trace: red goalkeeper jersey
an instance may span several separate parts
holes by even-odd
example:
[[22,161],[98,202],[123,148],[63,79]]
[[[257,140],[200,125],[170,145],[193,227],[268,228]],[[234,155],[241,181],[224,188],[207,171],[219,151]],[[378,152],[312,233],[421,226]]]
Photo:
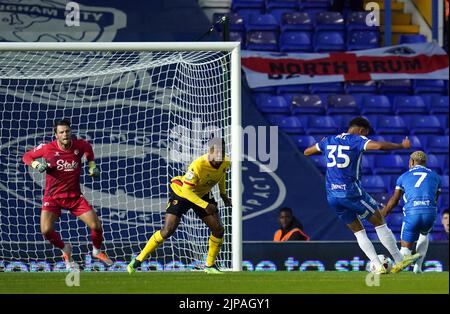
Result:
[[61,149],[56,140],[46,144],[41,144],[33,149],[25,153],[23,157],[25,164],[30,165],[36,159],[41,158],[45,159],[49,167],[46,174],[46,181],[44,197],[51,197],[59,199],[66,198],[73,198],[81,196],[80,181],[82,158],[85,155],[88,162],[94,160],[94,154],[91,146],[87,141],[80,139],[72,138],[72,146],[66,150]]

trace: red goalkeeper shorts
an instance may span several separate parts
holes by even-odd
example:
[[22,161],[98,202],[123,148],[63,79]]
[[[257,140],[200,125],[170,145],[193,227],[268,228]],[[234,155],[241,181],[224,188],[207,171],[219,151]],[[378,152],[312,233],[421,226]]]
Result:
[[70,213],[77,217],[93,209],[92,207],[84,197],[85,196],[81,195],[76,198],[57,199],[50,197],[43,197],[43,204],[42,211],[47,211],[51,212],[55,214],[59,217],[61,214],[61,210],[64,209],[70,211]]

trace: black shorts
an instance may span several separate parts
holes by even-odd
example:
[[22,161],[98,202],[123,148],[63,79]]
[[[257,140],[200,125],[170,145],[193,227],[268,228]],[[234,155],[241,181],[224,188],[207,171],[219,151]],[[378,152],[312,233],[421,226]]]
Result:
[[[209,215],[206,210],[200,207],[186,199],[179,196],[174,192],[169,185],[170,197],[166,208],[166,212],[177,216],[181,218],[185,214],[192,208],[198,217],[201,219]],[[213,197],[211,192],[207,194],[201,199],[211,204],[217,205],[217,203]],[[218,212],[217,208],[215,212]]]

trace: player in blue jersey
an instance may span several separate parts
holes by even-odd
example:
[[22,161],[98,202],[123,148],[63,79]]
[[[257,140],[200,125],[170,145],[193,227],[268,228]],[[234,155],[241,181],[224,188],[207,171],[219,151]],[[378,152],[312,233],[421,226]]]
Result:
[[376,268],[376,273],[383,274],[387,272],[379,259],[372,243],[368,237],[360,219],[364,218],[374,225],[377,235],[381,242],[394,258],[395,264],[392,271],[396,272],[408,266],[421,256],[419,254],[404,256],[399,252],[394,234],[387,226],[379,209],[379,204],[366,192],[361,188],[360,177],[360,166],[363,152],[371,150],[387,150],[406,149],[410,147],[410,141],[406,137],[401,144],[385,142],[372,141],[366,137],[371,129],[370,123],[364,117],[357,117],[350,121],[348,131],[339,135],[325,137],[318,143],[308,148],[303,152],[307,156],[322,153],[326,155],[327,164],[326,179],[326,186],[328,203],[336,212],[338,216],[354,234],[360,247]]
[[382,211],[383,216],[387,216],[398,203],[402,196],[405,203],[403,208],[404,218],[401,234],[401,248],[400,252],[404,255],[410,255],[414,244],[417,240],[416,250],[421,256],[416,262],[413,269],[414,273],[421,273],[423,260],[427,251],[429,242],[428,238],[428,234],[431,230],[437,216],[437,206],[436,202],[440,192],[440,178],[438,174],[426,167],[427,155],[421,151],[416,151],[410,155],[409,166],[409,170],[400,176],[397,180],[394,193]]

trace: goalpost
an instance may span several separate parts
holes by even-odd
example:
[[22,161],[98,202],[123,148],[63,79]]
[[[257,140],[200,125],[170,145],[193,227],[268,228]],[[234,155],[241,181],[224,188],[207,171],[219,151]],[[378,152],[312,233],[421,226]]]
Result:
[[[40,231],[39,220],[44,181],[44,175],[26,167],[21,160],[23,153],[40,143],[53,140],[52,127],[55,120],[65,118],[71,119],[73,134],[90,142],[94,148],[95,160],[101,171],[100,179],[94,180],[86,175],[87,165],[83,165],[81,188],[86,198],[96,210],[103,224],[105,241],[104,247],[115,263],[111,270],[123,270],[133,254],[139,253],[151,235],[162,227],[168,195],[168,185],[172,177],[183,174],[192,160],[205,153],[207,140],[213,136],[223,136],[226,142],[226,154],[230,156],[232,164],[227,181],[227,189],[233,203],[233,208],[225,208],[216,186],[213,190],[225,229],[225,238],[218,260],[219,267],[240,271],[242,261],[241,200],[241,155],[240,60],[239,42],[208,42],[181,43],[0,43],[0,138],[1,142],[0,155],[0,271],[8,262],[12,265],[9,270],[21,263],[30,263],[30,270],[49,270],[45,263],[54,263],[55,270],[63,268],[59,251],[44,241]],[[170,270],[191,269],[203,265],[207,254],[209,230],[190,210],[183,219],[176,233],[159,248],[141,268],[149,270]],[[75,262],[101,268],[90,260],[91,242],[87,226],[64,210],[55,226],[64,241],[73,245]]]

